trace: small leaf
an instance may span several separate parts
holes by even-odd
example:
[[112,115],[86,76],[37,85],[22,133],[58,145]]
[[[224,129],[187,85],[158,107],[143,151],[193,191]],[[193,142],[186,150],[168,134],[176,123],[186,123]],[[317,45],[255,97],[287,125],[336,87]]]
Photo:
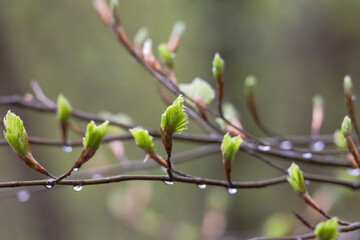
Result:
[[299,167],[294,163],[293,162],[291,166],[288,170],[288,177],[287,179],[288,181],[291,185],[294,190],[295,191],[300,194],[303,194],[307,192],[303,175]]
[[[239,115],[236,109],[232,103],[227,102],[225,103],[224,103],[222,107],[223,111],[223,114],[224,118],[231,122],[233,121],[233,119],[239,120]],[[215,120],[218,125],[224,130],[227,125],[227,124],[224,120],[220,118],[216,118]]]
[[328,240],[335,239],[337,238],[339,234],[339,230],[337,229],[338,225],[338,219],[335,217],[323,222],[318,223],[314,231],[314,234],[321,240]]
[[212,70],[214,78],[217,79],[223,74],[225,65],[224,61],[221,57],[219,53],[216,53],[213,60],[212,65]]
[[143,129],[139,127],[135,128],[133,128],[129,130],[130,132],[133,136],[137,145],[141,148],[145,150],[152,151],[154,151],[154,148],[153,137],[149,135],[149,134],[148,130]]
[[240,136],[238,136],[231,138],[229,134],[227,133],[228,134],[224,135],[223,140],[221,146],[221,150],[224,156],[226,161],[232,162],[234,158],[234,157],[238,150],[243,140],[242,139]]
[[181,36],[184,32],[186,28],[186,26],[184,22],[182,21],[178,21],[174,24],[171,34],[171,36],[177,36],[177,37]]
[[14,150],[16,152],[23,155],[27,154],[29,150],[26,130],[25,129],[23,125],[23,121],[16,115],[9,110],[6,115],[4,119],[4,124],[5,128],[4,135],[6,139],[10,145]]
[[159,56],[162,61],[167,67],[172,68],[174,63],[175,53],[174,53],[170,51],[165,43],[161,43],[158,47],[158,50]]
[[181,133],[186,130],[186,127],[188,122],[188,118],[184,111],[182,95],[179,95],[172,105],[170,105],[162,115],[161,118],[161,128],[164,133],[165,129],[166,128],[170,128],[171,133]]
[[196,78],[191,82],[193,83],[185,84],[180,84],[179,87],[181,91],[191,98],[196,101],[199,100],[205,104],[209,104],[214,98],[215,97],[215,93],[209,83],[204,80],[200,78]]
[[148,37],[149,36],[149,32],[147,28],[143,27],[141,27],[135,35],[134,40],[134,44],[135,46],[139,46],[143,45],[143,44]]
[[90,148],[97,149],[100,145],[104,136],[108,125],[108,121],[106,121],[102,124],[98,126],[92,121],[87,125],[87,128],[85,136],[83,139],[83,144],[84,148]]
[[72,110],[72,107],[68,100],[61,94],[59,94],[57,100],[57,117],[62,121],[66,121],[68,118]]
[[251,75],[249,75],[245,80],[245,92],[247,96],[252,95],[256,86],[257,82],[257,80],[255,76]]
[[334,142],[337,147],[342,148],[346,148],[347,146],[346,141],[342,132],[340,131],[342,130],[336,130],[334,134]]
[[342,123],[341,127],[341,131],[343,134],[346,133],[350,133],[351,131],[351,119],[347,116],[346,115]]

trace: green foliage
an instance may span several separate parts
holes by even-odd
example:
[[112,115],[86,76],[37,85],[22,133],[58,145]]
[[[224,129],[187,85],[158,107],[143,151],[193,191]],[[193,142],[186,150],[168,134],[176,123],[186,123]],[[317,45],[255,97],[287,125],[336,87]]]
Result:
[[153,137],[149,135],[149,134],[148,130],[143,129],[139,127],[137,127],[129,130],[130,132],[133,136],[137,145],[141,148],[145,150],[155,151],[154,150],[154,148]]
[[92,121],[87,125],[87,127],[85,136],[83,139],[83,146],[86,148],[90,148],[97,149],[100,145],[104,136],[108,125],[108,121],[106,121],[102,124],[98,126]]
[[350,133],[351,131],[351,119],[347,116],[346,115],[342,123],[341,128],[341,132],[344,133]]
[[333,218],[326,221],[318,223],[314,231],[314,234],[321,240],[329,240],[338,238],[339,232],[337,228],[338,226],[338,220],[337,218]]
[[351,94],[353,86],[351,77],[349,76],[351,75],[346,75],[344,78],[344,89],[345,93]]
[[288,175],[287,179],[290,184],[296,193],[303,194],[307,192],[303,175],[299,167],[299,166],[294,163],[293,162],[291,166],[288,170]]
[[162,61],[167,67],[172,68],[174,63],[175,54],[170,51],[165,43],[161,43],[158,47],[158,50],[159,56]]
[[166,127],[170,127],[172,133],[181,133],[186,130],[186,126],[188,122],[188,118],[184,111],[182,95],[179,95],[172,105],[170,105],[162,115],[161,118],[161,128],[164,132]]
[[337,147],[342,148],[346,148],[347,146],[345,138],[342,132],[340,131],[342,130],[336,130],[334,134],[334,142]]
[[209,83],[204,80],[200,78],[195,78],[191,83],[187,84],[180,84],[179,86],[180,90],[186,94],[186,95],[195,100],[201,100],[203,103],[208,104],[214,99],[215,95],[215,93]]
[[213,66],[212,69],[213,75],[216,79],[217,78],[222,74],[223,74],[224,69],[225,65],[224,61],[221,57],[219,53],[216,53],[213,60],[212,65]]
[[252,94],[253,94],[255,88],[257,83],[257,80],[255,76],[251,75],[250,75],[248,76],[247,76],[244,83],[245,87],[244,90],[245,88],[245,94],[248,96]]
[[72,107],[68,100],[62,95],[64,94],[59,94],[57,100],[57,117],[62,121],[66,121],[68,118],[72,110]]
[[27,144],[28,144],[27,139],[27,134],[25,129],[23,125],[23,121],[17,116],[9,110],[6,115],[4,119],[4,124],[5,128],[4,135],[7,141],[14,150],[15,151],[20,154],[26,154],[28,153]]
[[240,136],[238,136],[231,138],[229,134],[227,133],[228,134],[224,135],[223,140],[221,146],[221,150],[226,160],[232,162],[234,158],[234,157],[238,150],[243,140],[242,139]]

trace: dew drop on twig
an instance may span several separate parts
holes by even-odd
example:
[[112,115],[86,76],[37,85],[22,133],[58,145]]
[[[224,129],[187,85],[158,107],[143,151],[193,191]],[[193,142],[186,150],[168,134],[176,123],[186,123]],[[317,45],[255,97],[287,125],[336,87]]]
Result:
[[62,148],[64,152],[72,152],[73,149],[72,146],[65,145],[64,144]]
[[313,150],[316,151],[320,151],[324,150],[325,146],[325,143],[322,141],[316,141],[312,146]]
[[197,186],[201,189],[204,189],[208,186],[205,184],[200,184]]
[[303,153],[302,156],[304,158],[309,159],[314,155],[311,153]]
[[164,181],[165,184],[169,185],[173,185],[175,183],[172,181]]
[[82,190],[83,186],[81,185],[76,185],[74,186],[73,187],[74,191],[78,192]]
[[20,190],[17,194],[17,199],[21,202],[25,202],[29,200],[31,195],[30,194],[28,191],[22,190],[21,192]]
[[235,188],[228,188],[228,193],[232,195],[237,193],[237,189]]
[[352,176],[359,176],[360,174],[360,169],[348,168],[347,171],[348,174]]
[[79,169],[80,168],[73,168],[73,169],[76,173]]
[[284,140],[286,141],[282,141],[280,144],[280,148],[284,150],[290,150],[292,147],[292,142],[288,140]]
[[271,147],[270,146],[258,145],[258,147],[257,148],[262,151],[267,151],[271,150]]

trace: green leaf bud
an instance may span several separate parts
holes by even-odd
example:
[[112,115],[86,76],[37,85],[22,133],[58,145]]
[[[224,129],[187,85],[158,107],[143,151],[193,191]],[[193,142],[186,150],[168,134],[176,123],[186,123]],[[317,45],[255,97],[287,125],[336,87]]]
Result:
[[4,119],[4,124],[5,128],[4,135],[7,141],[13,149],[13,150],[19,154],[23,155],[28,154],[29,150],[30,151],[27,138],[27,133],[23,125],[23,121],[16,115],[9,110],[6,115]]
[[313,106],[316,108],[323,108],[324,104],[324,100],[322,96],[320,95],[315,95],[313,98]]
[[181,36],[184,32],[186,28],[186,26],[184,22],[182,21],[178,21],[174,24],[171,34],[171,36]]
[[213,89],[208,82],[200,78],[196,78],[191,82],[193,83],[185,84],[180,84],[179,87],[181,91],[191,98],[196,101],[199,100],[205,104],[209,104],[214,98],[215,97],[215,93]]
[[67,121],[68,118],[71,113],[72,109],[72,107],[69,102],[63,95],[64,94],[59,94],[57,100],[57,117],[62,121]]
[[343,134],[346,133],[350,133],[351,131],[351,119],[347,116],[346,115],[342,123],[341,127],[341,131]]
[[97,149],[100,145],[102,141],[106,131],[108,125],[108,121],[106,121],[102,124],[98,126],[92,121],[87,125],[87,127],[85,136],[83,139],[83,144],[84,148],[88,148]]
[[346,75],[344,78],[344,92],[348,94],[352,94],[352,89],[353,87],[352,80],[350,76],[351,75]]
[[248,75],[250,76],[247,76],[244,83],[245,83],[245,94],[248,96],[252,94],[253,94],[255,87],[256,87],[257,81],[256,77],[252,75]]
[[303,194],[307,192],[303,175],[299,167],[294,163],[293,162],[291,166],[288,170],[288,175],[287,179],[290,184],[296,193]]
[[238,136],[231,138],[229,134],[227,133],[228,134],[224,135],[223,140],[221,146],[221,150],[223,155],[225,159],[224,160],[231,162],[233,161],[234,157],[238,150],[243,140],[242,139],[240,136]]
[[344,135],[341,131],[342,130],[336,130],[334,134],[334,142],[337,147],[342,148],[346,148],[347,146],[346,141]]
[[172,68],[174,63],[175,53],[174,53],[170,51],[165,43],[161,43],[158,47],[158,50],[159,56],[162,61],[167,67]]
[[143,129],[139,127],[137,127],[129,130],[130,132],[133,136],[137,145],[141,148],[147,151],[154,151],[154,148],[153,137],[149,135],[149,134],[148,130]]
[[217,79],[223,74],[224,70],[224,61],[221,57],[219,53],[216,53],[213,60],[212,65],[212,70],[214,78]]
[[339,234],[339,230],[337,229],[338,225],[338,220],[336,217],[332,218],[323,222],[318,223],[314,231],[314,234],[321,240],[328,240],[335,239],[337,238]]
[[168,107],[161,117],[161,128],[164,133],[165,131],[166,133],[165,128],[169,128],[172,133],[181,133],[186,130],[186,127],[188,122],[188,118],[184,111],[182,95],[179,95],[172,105],[168,106]]
[[143,27],[141,27],[135,35],[134,38],[134,45],[137,46],[141,46],[149,36],[149,32],[147,28]]

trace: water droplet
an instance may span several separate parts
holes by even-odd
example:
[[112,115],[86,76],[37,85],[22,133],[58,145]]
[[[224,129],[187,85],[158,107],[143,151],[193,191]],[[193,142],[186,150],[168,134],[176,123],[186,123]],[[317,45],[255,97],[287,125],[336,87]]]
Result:
[[262,151],[267,151],[271,150],[271,147],[270,146],[258,145],[258,147],[257,148]]
[[292,142],[288,140],[284,140],[286,141],[282,141],[280,144],[280,148],[281,148],[285,150],[290,150],[292,147]]
[[99,179],[103,177],[100,173],[96,173],[92,175],[92,179]]
[[351,97],[352,101],[356,101],[357,97],[354,95]]
[[164,181],[165,184],[169,185],[173,185],[175,183],[172,181]]
[[303,153],[302,156],[304,158],[309,159],[314,155],[311,153]]
[[83,186],[81,185],[77,185],[73,187],[74,191],[78,192],[82,190]]
[[44,186],[48,189],[51,189],[53,186],[51,184],[47,184]]
[[30,193],[28,191],[22,190],[24,191],[19,191],[17,194],[17,199],[21,202],[25,202],[29,200],[30,198]]
[[322,141],[319,141],[315,142],[312,146],[313,150],[316,151],[322,151],[325,147],[325,143]]
[[72,152],[73,149],[72,146],[65,145],[62,147],[63,151],[68,152]]
[[73,168],[73,169],[75,172],[79,170],[79,168]]
[[236,194],[237,193],[237,189],[235,188],[228,188],[228,193],[234,195],[232,194]]
[[308,185],[312,184],[311,183],[311,181],[309,180],[305,180],[305,184]]
[[204,189],[208,186],[205,184],[200,184],[197,186],[201,189]]
[[360,174],[360,169],[348,168],[347,171],[348,174],[352,176],[359,176]]

